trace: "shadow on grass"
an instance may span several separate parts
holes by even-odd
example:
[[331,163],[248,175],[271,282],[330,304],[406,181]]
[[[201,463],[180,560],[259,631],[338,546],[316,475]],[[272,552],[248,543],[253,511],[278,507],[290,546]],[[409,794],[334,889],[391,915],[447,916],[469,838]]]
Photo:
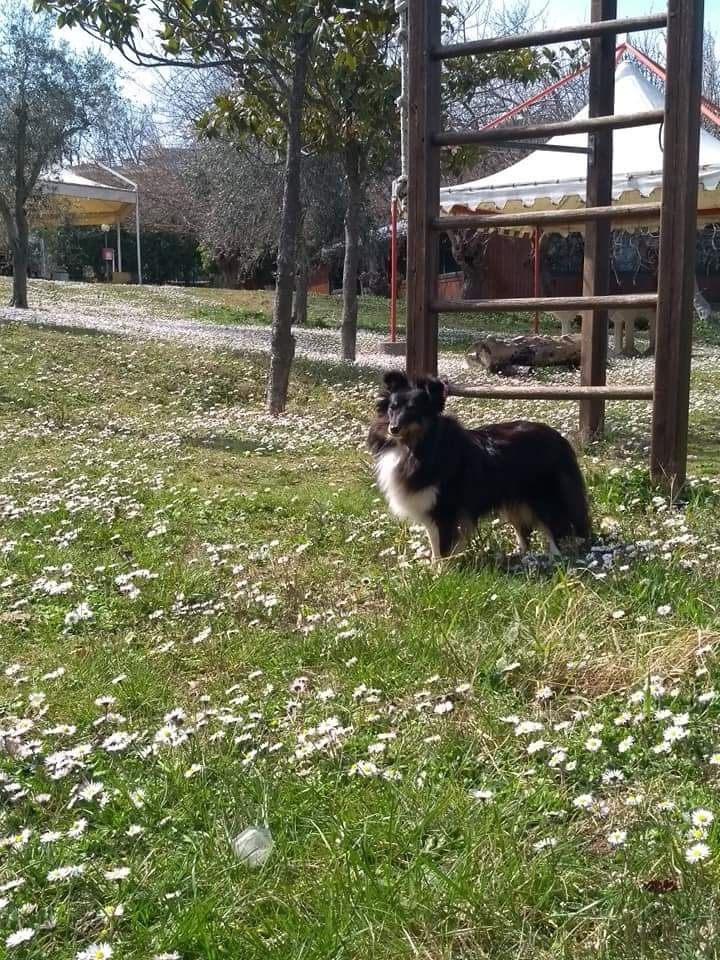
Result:
[[63,324],[50,321],[31,319],[12,319],[0,317],[0,326],[8,326],[39,329],[43,331],[64,333],[82,336],[96,337],[111,337],[117,339],[127,339],[127,335],[110,330],[102,330],[90,326]]
[[465,574],[489,573],[504,575],[512,579],[535,579],[550,580],[558,571],[569,572],[581,572],[585,570],[584,565],[578,564],[578,555],[568,554],[556,559],[546,553],[533,551],[523,556],[517,553],[507,553],[500,549],[475,550],[471,547],[464,555],[450,562],[454,568]]

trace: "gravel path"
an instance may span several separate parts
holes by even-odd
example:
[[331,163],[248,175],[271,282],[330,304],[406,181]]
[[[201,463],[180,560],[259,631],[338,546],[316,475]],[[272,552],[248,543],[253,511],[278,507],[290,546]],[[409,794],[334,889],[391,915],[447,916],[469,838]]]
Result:
[[[111,289],[102,285],[52,282],[33,280],[30,291],[35,307],[25,311],[0,306],[0,323],[12,321],[66,329],[82,329],[146,340],[165,340],[207,350],[234,350],[268,355],[270,344],[270,326],[216,324],[186,318],[196,308],[208,305],[208,299],[198,297],[192,288],[143,286]],[[295,328],[296,356],[327,363],[340,363],[340,334],[339,329]],[[399,365],[403,359],[382,353],[383,334],[360,330],[358,334],[356,366],[375,371]],[[608,371],[608,382],[633,383],[651,383],[653,374],[653,360],[639,357],[630,359],[612,358]],[[477,369],[467,370],[461,353],[441,351],[439,358],[439,373],[456,381],[498,382],[498,378]],[[693,367],[696,372],[703,369],[716,371],[720,362],[719,348],[696,344],[693,351]],[[579,372],[556,370],[551,377],[554,382],[568,384],[579,382]],[[509,385],[513,379],[502,381]]]
[[[198,348],[236,350],[246,352],[268,354],[270,347],[270,328],[261,326],[226,325],[206,323],[170,316],[149,316],[133,308],[132,304],[123,304],[124,309],[119,313],[98,312],[87,310],[67,310],[53,308],[21,310],[0,306],[0,322],[16,322],[67,329],[84,329],[141,339],[179,342]],[[296,339],[296,356],[324,362],[340,363],[340,330],[309,328],[293,328]],[[357,340],[357,366],[375,370],[398,366],[398,358],[382,353],[381,346],[384,336],[377,333],[359,330]],[[443,352],[440,363],[442,374],[456,378],[464,372],[464,362],[461,355]]]

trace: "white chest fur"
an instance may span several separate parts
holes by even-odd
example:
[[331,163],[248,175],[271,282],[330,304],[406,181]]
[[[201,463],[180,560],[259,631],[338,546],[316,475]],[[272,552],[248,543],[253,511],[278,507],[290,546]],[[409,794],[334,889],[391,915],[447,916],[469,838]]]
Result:
[[429,486],[418,491],[409,491],[399,474],[397,468],[402,455],[399,451],[392,449],[380,454],[376,464],[376,473],[378,486],[385,496],[392,512],[397,516],[415,523],[427,525],[429,513],[437,499],[438,491],[436,486]]

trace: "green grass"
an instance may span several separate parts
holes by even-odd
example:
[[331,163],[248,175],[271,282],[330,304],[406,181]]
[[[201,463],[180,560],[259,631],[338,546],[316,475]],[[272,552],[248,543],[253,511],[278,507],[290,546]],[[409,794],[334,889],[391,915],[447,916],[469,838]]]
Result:
[[[272,320],[272,294],[266,291],[231,291],[210,289],[200,291],[207,304],[192,311],[191,318],[221,324],[266,324]],[[460,348],[469,343],[480,330],[512,333],[528,329],[531,316],[524,314],[485,314],[480,322],[476,314],[460,313],[446,317],[441,332],[441,342],[449,349]],[[342,318],[342,301],[339,295],[311,294],[308,299],[308,327],[325,329],[339,329]],[[386,334],[389,322],[389,303],[387,299],[373,296],[363,296],[359,298],[358,329]],[[399,335],[405,335],[405,303],[402,299],[398,304],[397,322]],[[542,332],[552,332],[558,325],[547,317],[541,317]]]
[[[645,406],[617,403],[608,412],[608,437],[583,453],[596,527],[614,561],[605,566],[508,563],[512,542],[506,527],[483,525],[470,557],[437,573],[426,565],[422,535],[393,521],[379,499],[362,442],[375,385],[356,369],[296,363],[289,414],[274,420],[263,413],[264,365],[262,359],[11,325],[0,328],[0,791],[0,886],[25,881],[0,893],[0,947],[20,927],[36,931],[25,945],[5,948],[8,957],[69,959],[104,941],[124,960],[177,952],[185,959],[409,960],[710,958],[716,956],[720,827],[708,829],[709,858],[690,864],[689,813],[701,807],[719,814],[717,768],[709,760],[720,742],[720,703],[702,695],[720,685],[720,566],[718,449],[720,370],[707,363],[694,375],[691,465],[694,476],[685,502],[673,508],[650,487],[643,456],[650,424]],[[251,824],[268,824],[276,846],[267,865],[254,871],[234,858],[229,840]],[[575,406],[523,404],[516,409],[571,430]],[[654,753],[674,715],[688,733],[666,753]],[[491,404],[466,403],[456,408],[470,421],[498,416]],[[120,752],[102,747],[110,733],[125,730],[132,739]],[[50,870],[83,867],[82,875],[48,881]],[[93,615],[72,624],[65,618],[85,602]],[[544,724],[524,734],[512,717]],[[628,832],[623,846],[607,842],[618,829]],[[126,880],[105,877],[117,867],[130,869]],[[574,802],[587,793],[594,798],[589,811]],[[603,783],[609,768],[624,779]]]

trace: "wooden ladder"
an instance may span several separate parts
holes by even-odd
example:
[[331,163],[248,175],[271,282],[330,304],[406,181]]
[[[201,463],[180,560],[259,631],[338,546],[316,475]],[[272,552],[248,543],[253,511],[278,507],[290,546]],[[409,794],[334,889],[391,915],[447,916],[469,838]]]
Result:
[[[411,0],[409,5],[408,48],[409,173],[407,211],[407,369],[410,376],[437,373],[438,314],[454,312],[582,310],[581,387],[569,392],[579,399],[581,436],[586,440],[602,434],[606,399],[653,399],[651,475],[678,488],[684,483],[686,470],[696,234],[703,25],[703,0],[669,0],[668,13],[617,20],[617,0],[591,0],[591,22],[580,26],[446,45],[441,44],[441,0]],[[441,70],[443,60],[580,39],[590,39],[589,114],[587,119],[475,130],[442,131]],[[537,225],[559,223],[586,223],[582,296],[451,301],[438,298],[439,234],[446,229]],[[454,145],[479,144],[543,149],[544,143],[527,143],[537,138],[580,132],[588,134],[586,202],[584,209],[440,216],[440,149]],[[616,35],[626,33],[667,27],[667,65],[664,109],[626,115],[614,115]],[[614,129],[662,123],[664,162],[661,203],[612,206],[612,135]],[[656,306],[655,388],[607,386],[606,381],[609,308]],[[611,223],[638,217],[659,218],[661,237],[657,294],[609,295]],[[546,388],[479,388],[450,388],[457,395],[550,399],[568,395]]]

